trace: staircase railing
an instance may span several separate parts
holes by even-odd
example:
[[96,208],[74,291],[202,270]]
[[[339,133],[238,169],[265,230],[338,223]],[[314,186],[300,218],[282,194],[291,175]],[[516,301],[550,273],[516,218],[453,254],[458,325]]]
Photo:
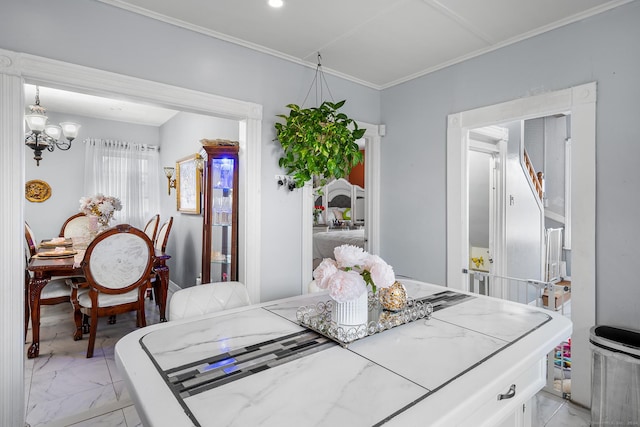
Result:
[[543,197],[543,185],[542,185],[544,177],[542,172],[536,172],[526,150],[524,152],[524,158],[525,166],[537,193],[541,201]]

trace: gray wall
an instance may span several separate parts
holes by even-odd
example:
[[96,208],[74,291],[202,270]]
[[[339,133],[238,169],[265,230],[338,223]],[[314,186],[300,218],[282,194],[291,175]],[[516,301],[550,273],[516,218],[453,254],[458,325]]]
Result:
[[[47,111],[49,122],[55,124],[65,121],[73,121],[82,124],[77,139],[73,141],[72,146],[67,152],[56,149],[52,152],[46,151],[42,154],[43,159],[38,167],[33,159],[33,150],[26,148],[25,163],[25,181],[37,179],[46,181],[52,187],[52,195],[48,200],[38,203],[25,200],[25,219],[29,224],[38,240],[49,238],[57,236],[64,221],[70,216],[79,212],[79,199],[84,196],[84,185],[85,145],[83,141],[87,138],[95,138],[124,140],[144,144],[159,145],[159,132],[158,127],[131,124],[88,117]],[[47,107],[46,98],[41,98],[41,105]],[[33,103],[33,100],[26,100],[27,105]]]
[[[314,77],[315,70],[203,35],[128,12],[100,2],[64,0],[53,2],[42,0],[4,0],[0,17],[0,48],[37,55],[200,91],[257,103],[263,105],[262,150],[261,226],[262,232],[261,284],[263,301],[298,294],[301,288],[301,192],[279,191],[274,176],[282,173],[277,164],[280,150],[274,141],[276,114],[287,113],[286,104],[302,103]],[[380,123],[380,95],[378,91],[328,75],[327,81],[335,100],[348,99],[343,111],[356,120],[372,123]],[[25,30],[25,22],[36,31]]]
[[[640,189],[636,163],[640,157],[640,131],[636,125],[640,112],[640,98],[638,41],[640,37],[640,2],[636,1],[604,13],[461,63],[386,90],[382,91],[382,120],[388,127],[382,150],[382,210],[381,256],[393,265],[396,272],[440,284],[446,284],[446,211],[445,176],[446,119],[449,114],[507,101],[536,93],[562,89],[593,81],[598,83],[596,171],[597,203],[596,256],[597,322],[640,329],[640,313],[637,309],[640,292],[634,267],[640,233],[637,220],[640,216]],[[397,218],[398,206],[413,215],[410,225]]]

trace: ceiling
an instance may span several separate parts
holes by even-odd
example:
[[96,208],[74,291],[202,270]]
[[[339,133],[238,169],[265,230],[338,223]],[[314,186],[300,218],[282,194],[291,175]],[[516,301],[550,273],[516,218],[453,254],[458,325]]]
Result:
[[[149,105],[145,105],[126,101],[72,92],[46,87],[39,86],[40,105],[50,112],[56,112],[96,118],[159,127],[179,112],[177,111]],[[29,105],[35,105],[36,85],[25,84],[25,110],[29,112]]]
[[[277,9],[269,7],[266,0],[97,0],[111,5],[314,68],[321,53],[323,71],[377,89],[384,89],[544,32],[608,10],[633,0],[342,0],[284,0],[284,7]],[[178,112],[161,108],[40,87],[41,105],[49,110],[105,119],[155,126],[160,126]],[[34,102],[35,86],[25,85],[27,107]]]
[[608,10],[633,0],[321,0],[284,0],[284,6],[277,9],[267,6],[267,0],[98,0],[105,3],[299,63],[316,67],[318,51],[322,57],[323,71],[378,89],[384,89],[464,60]]

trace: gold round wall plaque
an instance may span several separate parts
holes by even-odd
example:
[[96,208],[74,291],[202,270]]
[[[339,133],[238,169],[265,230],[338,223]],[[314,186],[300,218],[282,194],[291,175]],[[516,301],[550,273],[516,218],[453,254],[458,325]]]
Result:
[[48,199],[51,195],[51,189],[50,185],[46,182],[41,180],[31,180],[26,183],[25,188],[25,193],[26,199],[32,202],[43,202]]

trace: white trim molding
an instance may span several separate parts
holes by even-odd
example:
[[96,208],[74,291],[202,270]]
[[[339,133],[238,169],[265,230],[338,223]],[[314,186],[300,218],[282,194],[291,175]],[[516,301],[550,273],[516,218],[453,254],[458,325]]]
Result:
[[572,139],[570,176],[571,186],[569,216],[572,228],[572,281],[580,285],[572,287],[572,319],[574,326],[572,337],[572,400],[586,407],[590,406],[590,370],[589,329],[595,324],[596,248],[595,242],[596,178],[596,83],[592,82],[566,89],[541,94],[454,114],[448,115],[447,146],[447,286],[458,289],[467,289],[468,284],[466,276],[461,269],[468,264],[468,249],[467,155],[470,130],[477,128],[515,121],[547,116],[560,113],[571,114],[571,135]]
[[24,286],[24,257],[22,249],[25,243],[24,232],[24,167],[25,153],[24,146],[20,143],[24,138],[24,80],[14,72],[4,72],[15,63],[13,56],[0,52],[0,192],[1,196],[0,201],[0,254],[0,284],[0,324],[2,328],[2,343],[0,349],[0,426],[24,426],[25,407],[24,378],[24,307],[25,299]]
[[[141,102],[146,102],[170,108],[221,117],[239,121],[241,163],[247,166],[240,171],[243,207],[239,213],[243,225],[239,243],[241,261],[239,275],[245,284],[253,302],[260,302],[260,285],[261,233],[259,216],[261,200],[261,144],[262,105],[232,99],[184,88],[17,52],[0,49],[0,154],[0,172],[2,192],[0,221],[4,257],[0,262],[7,263],[1,271],[2,283],[22,284],[24,277],[22,252],[15,250],[23,246],[25,158],[24,144],[19,144],[24,134],[24,82],[29,82],[97,95],[115,95]],[[24,344],[23,329],[23,291],[21,286],[3,286],[0,290],[0,314],[4,330],[10,335],[0,351],[0,365],[3,381],[0,395],[7,397],[1,401],[0,425],[24,425],[24,396],[23,373]]]

